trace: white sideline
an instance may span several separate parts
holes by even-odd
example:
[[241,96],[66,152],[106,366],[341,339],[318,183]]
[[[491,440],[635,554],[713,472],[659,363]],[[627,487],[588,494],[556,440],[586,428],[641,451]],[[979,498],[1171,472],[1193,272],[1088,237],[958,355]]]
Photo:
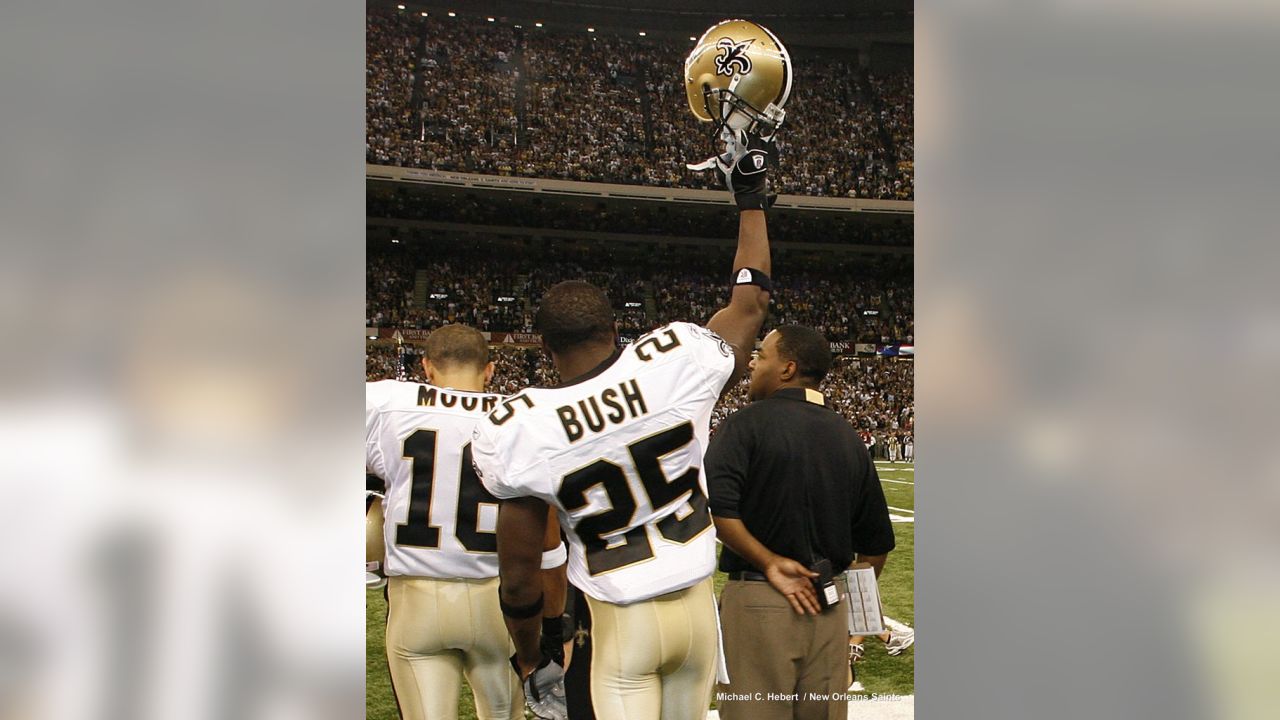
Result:
[[880,481],[884,483],[890,483],[899,484],[914,485],[914,481],[907,481],[891,479],[880,478]]

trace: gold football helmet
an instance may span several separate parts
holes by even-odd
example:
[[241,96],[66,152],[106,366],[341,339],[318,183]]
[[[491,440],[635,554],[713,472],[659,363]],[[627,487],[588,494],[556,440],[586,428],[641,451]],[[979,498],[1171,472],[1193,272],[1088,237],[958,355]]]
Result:
[[772,135],[785,117],[784,107],[790,95],[793,75],[789,54],[778,38],[761,25],[746,20],[725,20],[711,27],[701,36],[685,62],[685,83],[690,109],[699,120],[716,123],[713,135],[718,136],[724,127],[767,137]]

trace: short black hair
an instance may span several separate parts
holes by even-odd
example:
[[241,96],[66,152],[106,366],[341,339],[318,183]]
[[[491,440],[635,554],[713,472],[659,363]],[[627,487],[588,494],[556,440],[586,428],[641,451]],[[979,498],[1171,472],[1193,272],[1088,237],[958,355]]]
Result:
[[796,363],[798,375],[810,381],[815,388],[826,376],[832,363],[832,356],[830,345],[823,335],[811,328],[799,325],[783,325],[775,329],[779,336],[777,346],[780,353],[789,360]]
[[592,341],[609,341],[614,337],[615,323],[612,307],[605,293],[599,288],[584,281],[573,280],[559,283],[546,290],[535,316],[535,328],[541,335],[548,348],[555,352],[561,352]]
[[488,344],[483,334],[475,328],[459,324],[450,324],[433,331],[428,337],[423,348],[423,355],[434,365],[442,368],[461,365],[471,367],[482,368],[491,360]]

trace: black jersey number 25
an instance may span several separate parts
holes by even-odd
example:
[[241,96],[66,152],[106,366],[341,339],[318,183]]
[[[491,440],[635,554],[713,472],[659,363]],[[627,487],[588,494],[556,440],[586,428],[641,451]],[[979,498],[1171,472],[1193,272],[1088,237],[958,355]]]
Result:
[[[603,487],[611,506],[607,511],[581,519],[574,528],[584,544],[588,571],[596,575],[652,558],[653,550],[643,525],[619,532],[630,525],[638,504],[629,487],[622,466],[602,459],[564,476],[557,497],[570,514],[589,504],[588,494],[594,487]],[[686,422],[658,434],[632,443],[627,448],[653,508],[663,507],[689,492],[687,502],[693,511],[681,516],[675,510],[653,524],[665,539],[685,544],[711,525],[707,499],[698,482],[699,468],[693,467],[674,480],[667,478],[661,467],[660,458],[689,444],[693,439],[692,423]]]
[[[395,542],[399,546],[435,549],[440,546],[440,527],[431,523],[437,440],[437,431],[429,429],[418,429],[404,441],[403,456],[412,461],[412,477],[409,509],[405,522],[397,524]],[[470,552],[497,552],[496,535],[492,532],[482,532],[477,529],[480,504],[495,504],[499,501],[484,488],[475,472],[472,462],[471,443],[463,447],[456,514],[455,534],[461,544]]]

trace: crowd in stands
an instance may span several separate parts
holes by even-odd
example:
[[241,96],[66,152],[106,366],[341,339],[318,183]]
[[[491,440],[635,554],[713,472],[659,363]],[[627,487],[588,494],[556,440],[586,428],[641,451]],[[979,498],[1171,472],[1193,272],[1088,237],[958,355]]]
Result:
[[[622,336],[632,338],[673,320],[707,321],[726,301],[728,290],[725,277],[732,255],[732,248],[599,242],[549,243],[545,248],[518,243],[490,244],[474,238],[445,247],[426,242],[368,245],[366,326],[430,329],[457,321],[488,331],[533,332],[533,313],[547,287],[566,279],[584,279],[605,289],[614,306]],[[816,328],[831,341],[914,344],[911,256],[815,253],[793,252],[774,259],[774,265],[787,270],[777,274],[767,329],[779,324],[798,323]]]
[[[829,406],[847,418],[862,434],[876,438],[876,449],[873,454],[878,459],[886,459],[890,439],[897,436],[900,447],[904,440],[914,434],[914,406],[913,401],[914,361],[892,358],[870,357],[838,357],[820,387]],[[711,421],[713,429],[719,422],[748,404],[749,377],[744,377],[732,391],[724,396],[714,408]]]
[[[826,396],[829,406],[849,419],[857,429],[876,438],[876,457],[886,459],[891,437],[897,436],[900,443],[914,432],[913,379],[914,361],[881,357],[838,358],[820,388]],[[559,382],[558,373],[540,349],[516,346],[499,346],[491,349],[495,372],[487,391],[509,395],[527,387],[551,387]],[[416,345],[372,344],[367,345],[366,380],[396,379],[403,365],[405,381],[426,382]],[[749,376],[744,376],[737,386],[720,400],[714,408],[711,422],[713,430],[722,420],[748,404]]]
[[913,114],[914,99],[913,78],[906,74],[895,74],[887,77],[882,83],[872,78],[872,84],[877,86],[878,95],[882,98],[881,122],[892,141],[896,152],[899,179],[895,182],[894,195],[900,199],[911,199],[914,193],[914,159]]
[[636,184],[644,183],[647,145],[644,93],[640,77],[655,59],[650,48],[642,48],[632,41],[599,42],[594,35],[570,35],[539,32],[526,34],[527,58],[531,88],[527,114],[528,146],[522,149],[517,175]]
[[366,20],[367,43],[366,90],[366,156],[370,163],[402,165],[412,164],[412,159],[404,154],[407,148],[413,147],[417,114],[412,110],[415,79],[414,66],[414,45],[420,34],[421,27],[411,17],[401,14],[371,13]]
[[421,366],[412,362],[401,362],[402,355],[401,348],[390,344],[379,344],[367,343],[366,348],[366,382],[390,379],[401,379],[417,382],[426,382]]
[[[789,281],[782,278],[776,283],[765,331],[780,324],[800,324],[813,327],[830,340],[860,343],[915,343],[909,280],[866,280],[850,277],[840,277],[838,273],[824,273],[821,278],[807,277]],[[724,304],[726,290],[715,276],[677,271],[659,272],[653,275],[659,323],[678,318],[689,318],[704,322]]]
[[[679,68],[689,43],[563,33],[531,28],[521,29],[468,17],[428,17],[370,9],[368,16],[367,160],[372,163],[494,174],[689,188],[716,187],[713,173],[689,171],[684,165],[711,155],[710,125],[697,122],[688,108]],[[776,187],[788,194],[895,199],[912,198],[912,75],[904,70],[878,77],[848,59],[792,46],[796,80],[780,140],[782,161]]]
[[[367,262],[366,326],[430,329],[451,323],[464,323],[485,331],[533,332],[533,312],[547,288],[566,279],[584,279],[604,288],[613,302],[622,334],[634,337],[652,328],[643,305],[648,285],[645,279],[635,274],[632,259],[609,251],[602,245],[587,245],[581,248],[555,247],[535,251],[518,245],[482,244],[451,244],[447,253],[437,253],[428,243],[411,242],[369,247]],[[641,250],[629,248],[633,254]]]
[[369,253],[366,262],[366,326],[405,327],[405,323],[412,320],[411,308],[414,275],[413,270],[422,259],[411,253]]

